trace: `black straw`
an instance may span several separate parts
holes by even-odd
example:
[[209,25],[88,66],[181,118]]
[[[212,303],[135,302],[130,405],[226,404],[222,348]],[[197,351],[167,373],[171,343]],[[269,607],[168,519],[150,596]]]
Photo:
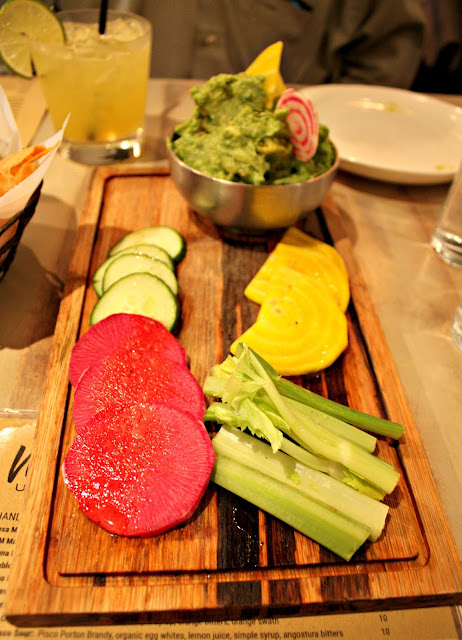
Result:
[[105,33],[107,14],[108,2],[108,0],[101,0],[100,10],[99,21],[99,31],[100,35]]

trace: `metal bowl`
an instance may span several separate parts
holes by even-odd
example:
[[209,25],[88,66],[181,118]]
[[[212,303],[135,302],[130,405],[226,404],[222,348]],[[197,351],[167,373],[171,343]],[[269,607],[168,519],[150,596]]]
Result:
[[171,176],[176,187],[192,209],[200,215],[226,231],[239,234],[260,234],[292,225],[317,208],[328,193],[337,171],[340,158],[336,149],[336,158],[331,168],[321,175],[305,182],[281,185],[251,185],[232,182],[211,177],[192,168],[181,161],[167,145],[167,150]]

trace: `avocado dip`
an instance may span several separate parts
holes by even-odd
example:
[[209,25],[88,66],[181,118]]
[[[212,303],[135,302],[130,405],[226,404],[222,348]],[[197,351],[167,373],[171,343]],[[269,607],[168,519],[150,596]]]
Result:
[[289,109],[269,110],[265,108],[264,76],[250,76],[244,72],[235,75],[221,74],[214,76],[204,85],[192,89],[191,94],[195,103],[194,113],[189,119],[177,126],[168,144],[177,156],[186,164],[201,172],[219,179],[256,185],[302,182],[322,174],[331,167],[335,159],[335,151],[330,141],[327,127],[320,125],[318,149],[312,159],[306,162],[298,160],[294,155],[286,119]]

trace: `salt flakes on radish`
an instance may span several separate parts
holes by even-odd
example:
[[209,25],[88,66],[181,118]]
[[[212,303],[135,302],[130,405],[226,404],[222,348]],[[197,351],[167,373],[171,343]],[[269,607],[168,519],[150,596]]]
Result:
[[119,313],[107,317],[89,328],[75,344],[72,351],[69,369],[69,377],[72,385],[76,387],[82,375],[89,367],[100,362],[105,357],[119,348],[131,348],[140,350],[146,348],[155,349],[167,358],[179,363],[187,364],[187,357],[184,348],[176,339],[160,322],[148,317],[134,314]]
[[295,90],[290,88],[284,91],[277,102],[276,109],[288,108],[289,110],[286,120],[289,127],[295,156],[302,161],[309,161],[314,155],[318,146],[319,132],[319,124],[318,115],[313,103]]
[[188,368],[186,351],[173,335],[158,322],[147,317],[130,314],[114,314],[94,325],[75,345],[71,360],[70,377],[75,387],[74,400],[74,419],[77,435],[65,458],[62,469],[64,481],[86,517],[110,533],[125,536],[150,536],[162,533],[189,519],[196,509],[209,483],[215,457],[210,437],[204,425],[205,397],[199,383]]
[[140,350],[129,347],[118,349],[108,355],[99,363],[91,367],[83,374],[75,390],[73,418],[78,433],[83,431],[96,413],[110,405],[124,407],[130,404],[157,402],[162,402],[189,412],[196,418],[202,420],[205,412],[205,398],[201,387],[188,368],[183,364],[179,364],[161,356],[154,350],[147,348]]
[[123,536],[150,536],[162,533],[190,518],[198,506],[209,482],[214,462],[214,450],[208,433],[203,423],[192,415],[175,407],[157,403],[147,404],[136,404],[120,408],[109,407],[95,416],[84,433],[78,434],[65,459],[62,470],[65,483],[85,515],[108,532]]

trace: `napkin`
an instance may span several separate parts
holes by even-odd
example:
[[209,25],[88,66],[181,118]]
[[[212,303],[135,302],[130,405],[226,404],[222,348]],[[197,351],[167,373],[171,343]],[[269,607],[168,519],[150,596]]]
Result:
[[[40,158],[37,162],[39,166],[33,173],[0,197],[0,227],[16,214],[23,210],[28,201],[43,179],[62,140],[64,131],[69,117],[68,115],[62,127],[57,133],[44,141],[37,144],[52,148],[50,152]],[[2,87],[0,85],[0,157],[5,157],[21,149],[22,145],[19,132],[8,100]]]

